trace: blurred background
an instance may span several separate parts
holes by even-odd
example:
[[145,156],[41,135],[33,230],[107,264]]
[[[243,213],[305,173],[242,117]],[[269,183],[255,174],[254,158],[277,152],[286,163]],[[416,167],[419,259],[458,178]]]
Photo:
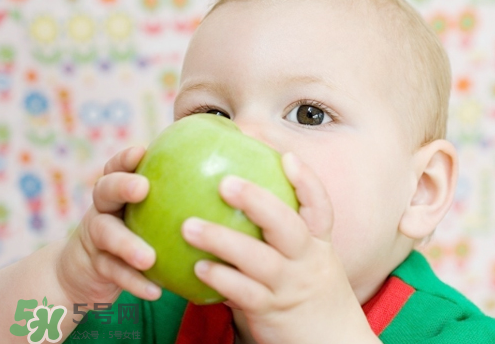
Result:
[[[189,40],[211,1],[202,0],[0,0],[0,267],[11,264],[50,242],[63,237],[75,228],[90,204],[92,187],[102,172],[104,163],[117,152],[131,145],[147,145],[158,132],[172,122],[172,107],[177,88],[182,60]],[[445,281],[464,293],[489,315],[495,315],[495,0],[411,0],[442,39],[451,59],[453,71],[453,83],[448,138],[457,148],[460,158],[460,175],[454,204],[430,243],[422,249],[438,275]]]

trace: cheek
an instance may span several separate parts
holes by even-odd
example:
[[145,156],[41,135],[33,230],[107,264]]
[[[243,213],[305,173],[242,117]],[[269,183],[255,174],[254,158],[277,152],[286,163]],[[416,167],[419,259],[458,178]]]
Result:
[[377,255],[376,253],[390,244],[394,234],[393,226],[396,221],[394,210],[390,208],[395,200],[389,181],[392,177],[392,173],[382,157],[373,154],[372,150],[356,147],[355,150],[336,150],[319,161],[326,161],[319,164],[315,168],[331,199],[334,211],[333,243],[344,264],[355,268],[364,261],[363,257],[371,258]]
[[374,193],[372,179],[364,171],[369,171],[369,166],[366,166],[363,160],[360,164],[360,159],[356,159],[356,155],[347,151],[337,150],[315,160],[317,165],[313,167],[324,186],[331,200],[334,209],[335,223],[335,227],[343,227],[340,224],[349,226],[352,222],[361,221],[365,222],[369,219],[364,218],[367,211],[370,197]]
[[357,247],[360,242],[365,242],[372,237],[372,227],[374,227],[372,216],[375,205],[373,201],[373,197],[374,191],[372,185],[362,172],[353,168],[349,168],[344,164],[338,164],[340,165],[331,171],[324,181],[328,193],[332,202],[334,213],[333,241],[335,246],[347,248]]

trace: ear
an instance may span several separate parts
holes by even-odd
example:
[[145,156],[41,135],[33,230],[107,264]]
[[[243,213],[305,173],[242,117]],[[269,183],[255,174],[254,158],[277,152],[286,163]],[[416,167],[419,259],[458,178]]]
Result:
[[406,236],[412,239],[421,239],[426,237],[432,233],[450,208],[454,198],[458,175],[458,162],[457,153],[453,145],[449,142],[445,140],[436,140],[420,148],[413,156],[414,175],[412,196],[404,212],[399,224],[399,231]]

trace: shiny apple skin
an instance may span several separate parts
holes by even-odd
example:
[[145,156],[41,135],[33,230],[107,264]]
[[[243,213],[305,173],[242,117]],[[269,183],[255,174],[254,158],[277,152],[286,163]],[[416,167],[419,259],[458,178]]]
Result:
[[251,181],[269,190],[296,211],[299,206],[294,190],[283,171],[280,154],[263,143],[243,134],[235,124],[227,118],[211,114],[196,114],[185,117],[166,128],[149,146],[135,173],[148,177],[151,188],[146,199],[139,204],[127,204],[124,218],[127,226],[152,246],[156,250],[157,262],[143,274],[162,287],[191,301],[196,304],[211,304],[225,301],[224,297],[198,279],[194,273],[194,264],[201,259],[220,261],[217,257],[193,247],[184,240],[181,234],[181,225],[187,218],[195,216],[233,229],[263,240],[261,230],[246,217],[242,211],[233,208],[223,201],[219,193],[219,183],[226,175],[236,175]]

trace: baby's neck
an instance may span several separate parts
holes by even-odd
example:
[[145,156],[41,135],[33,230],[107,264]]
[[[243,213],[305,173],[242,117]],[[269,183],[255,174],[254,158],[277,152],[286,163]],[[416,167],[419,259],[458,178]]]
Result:
[[[248,344],[248,342],[245,342],[241,340],[237,332],[235,334],[235,339],[234,344]],[[255,344],[257,343],[253,342],[251,342]]]
[[235,340],[234,344],[257,344],[251,334],[247,323],[246,318],[241,310],[236,309],[232,309],[234,321],[235,335]]

